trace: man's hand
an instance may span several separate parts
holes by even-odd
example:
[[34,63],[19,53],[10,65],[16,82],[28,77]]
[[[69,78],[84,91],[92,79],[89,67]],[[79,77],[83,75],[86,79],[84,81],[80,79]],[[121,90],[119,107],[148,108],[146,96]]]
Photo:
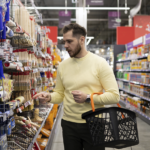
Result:
[[45,103],[51,100],[51,96],[50,93],[42,92],[39,93],[33,96],[33,99],[37,99],[37,98],[41,101],[39,102]]
[[84,93],[80,91],[76,90],[77,91],[72,91],[71,94],[73,95],[74,99],[77,103],[84,103],[87,97],[87,94]]

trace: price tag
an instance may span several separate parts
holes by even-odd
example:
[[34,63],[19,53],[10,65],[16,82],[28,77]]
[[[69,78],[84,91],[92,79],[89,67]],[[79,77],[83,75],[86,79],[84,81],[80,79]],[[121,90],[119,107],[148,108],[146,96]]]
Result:
[[24,70],[23,67],[20,67],[20,69],[23,73]]
[[3,117],[3,122],[6,121],[6,114],[4,112]]
[[11,56],[11,61],[14,61],[14,56]]
[[25,107],[25,108],[29,105],[27,101],[24,105]]
[[6,61],[8,61],[8,56],[6,56]]
[[17,108],[16,107],[16,103],[13,103],[13,109]]
[[17,101],[18,108],[20,106],[19,103],[19,101]]
[[36,51],[36,47],[34,45],[33,48],[34,54]]
[[14,48],[10,47],[10,53],[13,53],[13,49]]
[[28,67],[26,66],[23,68],[26,70],[28,70]]
[[12,108],[10,111],[10,116],[14,115],[13,114]]
[[18,109],[21,114],[22,112],[21,108],[20,107],[19,109]]
[[4,49],[7,49],[7,43],[4,43]]
[[32,102],[28,101],[29,105],[31,105],[31,103]]
[[0,55],[4,55],[3,51],[4,50],[0,48]]

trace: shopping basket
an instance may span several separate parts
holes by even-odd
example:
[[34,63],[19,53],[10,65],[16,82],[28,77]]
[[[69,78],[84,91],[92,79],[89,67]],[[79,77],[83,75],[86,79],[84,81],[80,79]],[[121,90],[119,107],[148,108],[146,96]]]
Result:
[[82,114],[82,119],[85,119],[90,133],[93,146],[98,146],[115,148],[119,149],[131,146],[137,145],[139,142],[138,132],[137,127],[136,117],[135,113],[129,110],[121,108],[118,108],[121,106],[118,104],[117,103],[118,107],[103,108],[99,108],[95,110],[94,106],[93,97],[94,94],[103,94],[101,93],[94,93],[92,94],[91,95],[91,100],[92,110]]

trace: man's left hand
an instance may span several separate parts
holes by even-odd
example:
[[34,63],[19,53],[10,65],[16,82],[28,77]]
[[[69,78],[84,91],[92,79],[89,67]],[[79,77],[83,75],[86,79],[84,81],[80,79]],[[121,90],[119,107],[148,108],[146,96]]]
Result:
[[71,94],[73,95],[74,99],[77,103],[84,103],[87,98],[87,94],[84,93],[80,91],[76,90],[77,91],[72,91]]

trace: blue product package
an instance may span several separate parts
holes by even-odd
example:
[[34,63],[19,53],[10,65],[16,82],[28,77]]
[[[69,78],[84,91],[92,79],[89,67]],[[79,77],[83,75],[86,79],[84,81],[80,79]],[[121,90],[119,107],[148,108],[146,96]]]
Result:
[[7,10],[5,16],[5,21],[9,21],[9,7],[10,1],[7,3],[6,4]]
[[7,150],[7,139],[6,134],[1,137],[0,138],[0,150]]
[[5,123],[5,134],[10,135],[11,133],[11,124],[10,120],[6,120]]
[[10,119],[11,123],[11,128],[12,130],[15,126],[15,119],[13,115]]
[[3,71],[3,64],[1,59],[0,61],[0,79],[5,78]]
[[3,30],[3,21],[2,10],[2,6],[0,6],[0,32],[4,31]]
[[7,23],[3,22],[3,28],[2,35],[2,39],[5,40],[6,38],[6,25],[5,24]]

